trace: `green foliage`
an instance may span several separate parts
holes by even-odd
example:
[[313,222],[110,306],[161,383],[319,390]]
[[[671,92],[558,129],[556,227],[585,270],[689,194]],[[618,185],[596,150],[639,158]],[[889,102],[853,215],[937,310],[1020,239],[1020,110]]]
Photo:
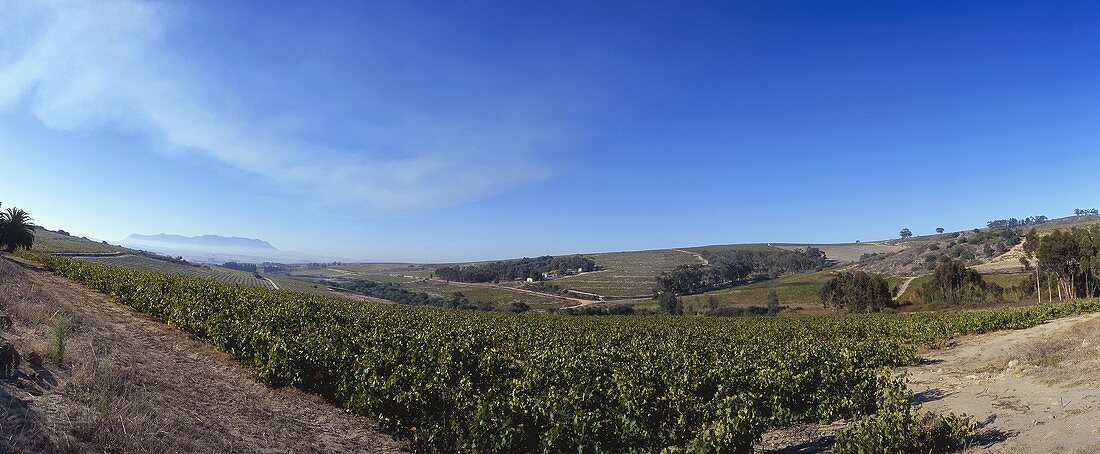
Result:
[[536,280],[543,280],[543,273],[556,272],[587,272],[595,270],[595,262],[591,259],[578,255],[562,257],[546,256],[534,258],[526,258],[465,266],[442,267],[435,270],[435,274],[440,278],[453,281],[478,283],[479,282],[506,281],[529,278]]
[[927,304],[940,303],[955,305],[966,303],[989,303],[1003,300],[1004,289],[996,284],[986,282],[980,273],[968,268],[960,261],[948,261],[936,268],[930,280],[924,283],[917,291],[915,295],[916,301]]
[[822,287],[819,293],[823,306],[847,310],[853,312],[877,312],[892,304],[892,294],[887,281],[880,276],[857,271],[839,273]]
[[776,291],[773,289],[768,292],[767,298],[767,315],[774,316],[778,314],[780,310],[780,302],[779,297]]
[[903,381],[899,380],[884,388],[881,406],[874,415],[863,417],[847,428],[838,433],[833,453],[845,454],[910,453],[914,454],[950,452],[965,448],[976,433],[976,423],[972,418],[951,414],[943,415],[921,412],[919,406],[911,405],[912,396],[906,389]]
[[683,315],[683,304],[674,294],[665,292],[667,293],[660,293],[657,297],[658,306],[662,312],[672,315]]
[[365,303],[321,296],[255,288],[22,252],[50,270],[110,295],[113,299],[209,341],[255,371],[258,378],[272,385],[292,385],[324,396],[352,412],[371,416],[385,430],[428,452],[749,452],[764,430],[811,422],[827,422],[876,413],[886,389],[896,381],[887,368],[916,362],[916,349],[938,345],[955,336],[1009,328],[1023,328],[1058,317],[1100,310],[1100,301],[939,314],[835,316],[812,318],[567,317],[533,314],[524,315]]
[[819,270],[830,263],[823,252],[816,248],[808,247],[804,250],[792,251],[779,249],[769,250],[744,250],[740,249],[702,250],[700,256],[707,260],[709,265],[694,264],[690,265],[682,265],[668,272],[664,272],[656,278],[658,292],[685,295],[697,294],[725,286],[759,280],[773,279],[788,274]]
[[[359,279],[340,281],[324,281],[325,285],[332,287],[341,288],[362,294],[395,302],[406,305],[425,305],[454,308],[475,309],[487,306],[491,307],[490,303],[481,302],[473,303],[462,292],[454,292],[447,298],[433,297],[426,293],[407,290],[397,283],[381,282]],[[512,305],[510,310],[515,311],[516,306]]]
[[1047,291],[1050,297],[1073,298],[1084,296],[1089,297],[1096,294],[1098,288],[1097,279],[1100,275],[1100,225],[1094,225],[1088,228],[1074,228],[1068,231],[1056,230],[1045,236],[1040,236],[1033,230],[1028,233],[1024,249],[1026,257],[1035,257],[1038,263],[1039,279],[1046,278],[1048,285]]
[[32,248],[35,238],[35,226],[32,219],[27,212],[15,207],[11,207],[0,213],[0,247],[9,252],[13,252],[18,248],[28,249]]

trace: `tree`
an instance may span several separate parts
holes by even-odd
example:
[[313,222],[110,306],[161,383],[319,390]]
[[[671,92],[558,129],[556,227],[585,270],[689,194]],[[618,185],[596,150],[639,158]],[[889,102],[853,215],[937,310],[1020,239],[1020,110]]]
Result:
[[935,230],[937,234],[941,234],[944,233],[945,229],[942,227],[937,227]]
[[908,238],[914,236],[909,228],[903,228],[899,233],[902,239],[903,238]]
[[667,292],[663,292],[658,295],[658,304],[661,310],[662,311],[670,315],[683,315],[683,309],[681,301],[674,294]]
[[9,252],[13,252],[19,248],[31,249],[35,238],[35,227],[29,214],[18,208],[12,207],[0,213],[0,246]]
[[839,273],[824,285],[818,293],[824,307],[833,307],[838,310],[844,309],[854,312],[877,312],[892,304],[892,295],[886,280],[880,276],[857,271]]
[[777,293],[775,289],[771,289],[767,295],[767,312],[769,316],[774,316],[778,314],[780,310],[780,301]]
[[711,295],[706,299],[707,311],[708,314],[714,313],[718,309],[719,303],[718,299],[715,295]]
[[1003,289],[995,284],[985,282],[980,273],[966,267],[962,261],[955,260],[941,264],[935,270],[930,280],[916,290],[916,299],[925,303],[939,303],[960,304],[970,302],[993,302],[1000,299],[1003,295]]

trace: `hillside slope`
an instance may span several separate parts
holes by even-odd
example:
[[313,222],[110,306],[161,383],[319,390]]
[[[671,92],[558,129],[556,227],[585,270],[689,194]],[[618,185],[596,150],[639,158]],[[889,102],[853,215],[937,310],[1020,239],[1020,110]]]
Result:
[[[25,359],[16,379],[0,381],[0,401],[7,405],[0,419],[0,452],[35,452],[400,452],[405,446],[378,432],[370,421],[336,409],[320,399],[291,389],[270,389],[254,381],[253,373],[211,346],[67,280],[20,264],[0,257],[0,311],[12,316],[15,325],[0,334],[26,359],[34,352],[45,358],[39,366]],[[65,357],[58,361],[55,336],[59,325],[67,333]]]

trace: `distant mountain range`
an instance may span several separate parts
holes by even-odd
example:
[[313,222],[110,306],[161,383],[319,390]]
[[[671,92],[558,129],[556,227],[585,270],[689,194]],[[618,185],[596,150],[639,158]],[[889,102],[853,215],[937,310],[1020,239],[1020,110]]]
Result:
[[165,233],[153,235],[133,234],[121,241],[122,246],[155,252],[171,256],[180,256],[189,261],[204,263],[214,263],[218,264],[230,261],[254,263],[271,262],[294,263],[351,261],[346,259],[313,255],[289,251],[281,251],[268,242],[260,239],[206,235],[192,237]]
[[170,245],[189,248],[206,249],[248,249],[272,251],[279,251],[274,246],[265,241],[257,239],[237,237],[226,237],[215,235],[206,235],[191,237],[160,233],[162,234],[150,235],[133,234],[122,240],[123,244],[141,244]]

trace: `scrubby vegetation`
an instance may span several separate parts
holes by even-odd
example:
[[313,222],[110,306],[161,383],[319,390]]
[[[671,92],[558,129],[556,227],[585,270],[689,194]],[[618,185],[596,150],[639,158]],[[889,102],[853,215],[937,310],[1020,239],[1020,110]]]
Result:
[[[267,290],[90,263],[62,257],[23,253],[54,271],[110,295],[117,301],[206,339],[256,371],[257,378],[274,385],[293,385],[323,395],[353,412],[374,416],[383,430],[409,440],[424,451],[463,452],[655,452],[660,451],[747,452],[764,431],[797,423],[869,418],[840,439],[847,451],[872,452],[896,446],[894,435],[933,434],[928,441],[962,433],[954,419],[941,423],[910,417],[908,403],[883,398],[898,382],[887,368],[916,362],[918,349],[942,344],[952,336],[1030,326],[1057,317],[1100,310],[1100,301],[1087,301],[985,311],[883,316],[877,315],[761,318],[571,317],[520,315],[372,304],[306,294]],[[918,425],[902,425],[888,438],[872,435],[895,426],[892,421],[917,421]]]
[[518,280],[530,278],[537,281],[544,279],[544,274],[556,272],[561,273],[590,272],[594,270],[596,266],[594,260],[578,255],[562,257],[547,256],[495,262],[474,265],[442,267],[435,270],[435,274],[440,278],[453,281],[473,283]]

